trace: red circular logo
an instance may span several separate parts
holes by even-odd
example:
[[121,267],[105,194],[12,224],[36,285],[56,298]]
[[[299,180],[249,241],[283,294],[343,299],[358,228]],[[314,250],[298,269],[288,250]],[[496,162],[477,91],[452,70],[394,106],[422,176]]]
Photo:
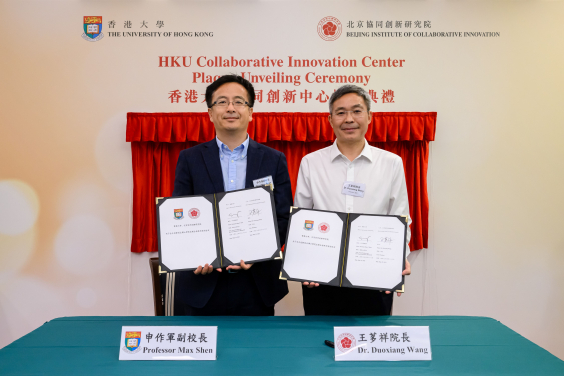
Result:
[[200,211],[196,208],[191,208],[188,212],[190,218],[195,219],[197,219],[200,215]]
[[330,231],[330,227],[329,224],[325,223],[320,223],[318,227],[318,230],[323,233],[326,233]]
[[354,336],[352,334],[348,333],[342,333],[337,339],[336,343],[335,343],[341,352],[346,352],[355,347],[356,345],[356,340]]
[[318,24],[317,30],[320,37],[327,41],[333,41],[339,38],[342,31],[342,27],[341,23],[338,19],[334,17],[329,16],[322,19]]

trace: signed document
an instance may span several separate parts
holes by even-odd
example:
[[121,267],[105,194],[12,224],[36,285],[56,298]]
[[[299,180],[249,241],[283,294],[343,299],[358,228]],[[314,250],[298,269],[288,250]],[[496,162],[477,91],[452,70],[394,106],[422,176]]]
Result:
[[407,218],[400,216],[354,214],[299,208],[292,208],[281,275],[282,279],[309,282],[345,287],[385,290],[403,290],[404,278],[402,274],[405,267],[406,248]]
[[217,194],[220,223],[224,253],[224,257],[237,264],[242,260],[253,262],[268,259],[280,250],[276,216],[272,193],[269,189],[259,187],[250,189]]
[[200,196],[169,197],[157,199],[157,223],[159,246],[159,257],[162,271],[195,270],[198,266],[208,264],[216,268],[239,264],[242,259],[247,263],[253,263],[275,259],[281,257],[279,236],[273,196],[270,185],[241,190]]

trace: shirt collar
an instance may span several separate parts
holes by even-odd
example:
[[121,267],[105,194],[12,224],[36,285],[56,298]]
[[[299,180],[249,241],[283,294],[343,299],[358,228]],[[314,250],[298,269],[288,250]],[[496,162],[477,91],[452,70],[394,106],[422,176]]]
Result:
[[241,152],[240,153],[240,158],[245,158],[247,154],[249,142],[249,137],[247,133],[247,136],[244,142],[233,150],[233,152],[229,149],[229,147],[219,140],[217,136],[216,137],[216,141],[219,148],[221,154],[228,153],[230,154],[236,151],[238,149],[242,147],[243,148]]
[[[331,162],[332,162],[339,156],[341,156],[347,160],[348,160],[348,158],[342,154],[337,145],[337,140],[335,140],[331,147],[330,154]],[[367,139],[364,139],[365,143],[364,147],[362,151],[358,157],[356,159],[363,157],[367,158],[371,163],[373,159],[373,158],[370,146],[366,140]]]

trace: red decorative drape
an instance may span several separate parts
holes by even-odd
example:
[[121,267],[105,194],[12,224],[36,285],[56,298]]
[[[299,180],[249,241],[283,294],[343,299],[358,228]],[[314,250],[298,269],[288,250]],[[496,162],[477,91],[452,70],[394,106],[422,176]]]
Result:
[[[133,222],[131,252],[157,252],[155,197],[166,197],[172,195],[176,163],[181,150],[210,140],[216,135],[207,113],[128,113],[126,140],[131,143],[133,175]],[[427,249],[428,235],[428,204],[427,186],[428,142],[434,140],[437,113],[403,112],[373,113],[366,136],[370,144],[401,156],[404,164],[412,220],[410,250]],[[249,124],[248,133],[254,140],[285,153],[294,193],[300,162],[304,155],[330,145],[334,140],[334,134],[327,120],[328,113],[253,113],[253,121]]]

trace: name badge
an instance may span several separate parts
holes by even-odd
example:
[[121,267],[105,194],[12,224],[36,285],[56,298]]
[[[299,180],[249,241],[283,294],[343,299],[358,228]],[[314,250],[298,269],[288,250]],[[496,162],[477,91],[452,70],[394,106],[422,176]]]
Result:
[[432,360],[429,332],[429,326],[382,326],[366,327],[358,326],[356,327],[334,327],[334,348],[336,361],[387,361],[422,360]]
[[364,197],[365,189],[366,185],[362,183],[358,183],[347,181],[343,184],[342,193],[342,194],[347,195],[358,197]]
[[272,191],[274,188],[272,176],[269,176],[254,180],[253,179],[253,183],[254,187],[269,185],[271,185],[271,186]]
[[119,352],[119,360],[217,360],[217,327],[206,326],[124,326],[122,328]]

